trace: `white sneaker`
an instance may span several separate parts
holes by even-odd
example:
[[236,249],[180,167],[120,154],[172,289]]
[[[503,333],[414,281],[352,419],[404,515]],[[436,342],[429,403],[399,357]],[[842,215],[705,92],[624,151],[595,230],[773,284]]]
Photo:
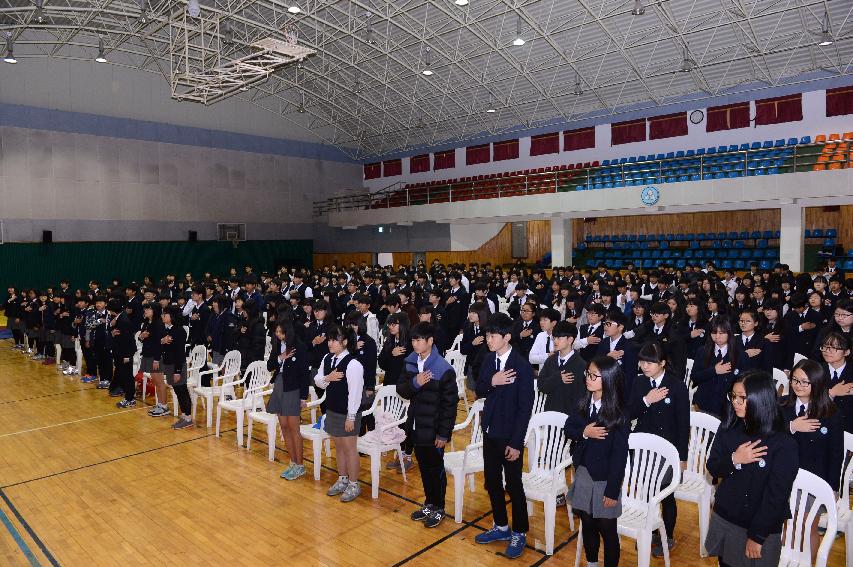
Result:
[[360,484],[356,481],[354,482],[349,482],[347,486],[342,494],[340,498],[341,502],[349,502],[356,499],[361,493]]
[[337,496],[343,494],[347,488],[349,483],[348,479],[344,477],[339,476],[338,480],[333,484],[327,492],[327,496]]

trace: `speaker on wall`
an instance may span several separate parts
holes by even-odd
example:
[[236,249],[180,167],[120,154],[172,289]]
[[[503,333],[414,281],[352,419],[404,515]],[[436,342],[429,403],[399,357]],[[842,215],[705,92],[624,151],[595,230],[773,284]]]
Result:
[[194,230],[190,230],[189,232],[188,230],[188,240],[191,242],[197,242],[198,240],[198,232]]
[[47,244],[52,243],[53,239],[53,235],[51,230],[43,230],[42,235],[42,243],[46,243]]

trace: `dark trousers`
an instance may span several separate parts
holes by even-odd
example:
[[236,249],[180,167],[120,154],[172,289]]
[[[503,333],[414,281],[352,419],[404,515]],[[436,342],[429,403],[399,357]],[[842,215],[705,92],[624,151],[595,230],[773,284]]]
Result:
[[[94,350],[90,347],[86,347],[84,343],[81,347],[83,358],[85,362],[86,371],[86,375],[97,375],[97,364],[95,355]],[[82,374],[82,368],[81,371]]]
[[425,496],[425,504],[433,509],[444,510],[447,481],[444,465],[444,448],[438,449],[433,445],[414,446],[416,457],[421,475]]
[[24,336],[22,331],[19,329],[13,329],[12,334],[14,338],[15,344],[18,345],[25,344]]
[[61,360],[70,364],[73,365],[76,363],[75,349],[66,347],[61,349]]
[[111,351],[107,349],[95,347],[92,349],[94,357],[96,373],[100,381],[110,381],[112,387],[113,375],[113,368]]
[[[521,533],[526,533],[529,527],[528,523],[527,504],[521,478],[523,466],[523,451],[515,461],[508,461],[505,457],[505,451],[509,440],[496,439],[484,434],[483,441],[484,473],[486,490],[489,494],[495,525],[500,526],[508,526],[508,518],[505,497],[505,491],[509,493],[512,506],[512,530]],[[506,481],[505,490],[502,475]]]
[[124,392],[125,399],[129,401],[134,399],[135,395],[135,382],[132,373],[132,357],[127,358],[125,363],[124,358],[116,357],[114,361],[115,363],[115,379],[111,385],[111,392],[120,389]]
[[190,416],[192,411],[192,406],[190,394],[186,382],[181,384],[174,384],[173,389],[177,397],[181,415]]
[[583,544],[586,557],[588,563],[597,562],[599,553],[600,543],[604,541],[604,567],[618,567],[620,558],[620,548],[617,530],[617,519],[594,518],[588,513],[576,510],[576,512],[580,518],[582,523]]
[[662,500],[661,505],[662,518],[666,531],[667,537],[670,541],[674,541],[674,532],[677,516],[677,507],[675,497],[674,495],[670,495]]

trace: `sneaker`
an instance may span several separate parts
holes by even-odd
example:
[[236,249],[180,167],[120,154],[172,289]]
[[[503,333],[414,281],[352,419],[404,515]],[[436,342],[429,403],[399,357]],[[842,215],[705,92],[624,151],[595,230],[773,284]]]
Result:
[[510,541],[504,554],[507,558],[514,559],[520,557],[524,550],[526,543],[526,534],[512,531]]
[[136,401],[132,399],[130,400],[125,399],[117,403],[116,402],[116,407],[121,408],[128,408],[135,407],[136,405]]
[[89,375],[86,375],[80,378],[81,383],[91,383],[97,381],[97,377]]
[[342,494],[340,498],[341,502],[349,502],[355,500],[361,493],[360,483],[356,482],[349,482],[347,486]]
[[97,389],[108,389],[110,386],[110,382],[107,380],[100,380],[97,385]]
[[565,506],[566,504],[566,495],[564,494],[558,494],[557,497],[557,506]]
[[410,519],[414,521],[425,521],[433,512],[432,508],[428,505],[427,505],[417,510],[410,515]]
[[[403,460],[403,466],[405,466],[405,471],[407,472],[411,470],[414,466],[413,460],[411,456],[404,455]],[[399,459],[395,459],[386,465],[386,468],[392,470],[401,471],[401,465]]]
[[[653,541],[652,550],[651,552],[653,557],[657,557],[660,558],[664,556],[663,552],[663,548],[658,537],[657,541]],[[674,546],[674,541],[670,538],[668,538],[668,548],[671,553]]]
[[303,465],[292,464],[291,468],[283,473],[283,477],[287,480],[292,481],[297,479],[305,475],[306,471],[305,466]]
[[295,464],[291,462],[285,470],[280,474],[280,478],[287,479],[288,479],[288,476],[295,465]]
[[347,477],[339,476],[338,480],[331,486],[327,492],[327,496],[338,496],[344,492],[349,483]]
[[178,429],[189,428],[194,427],[194,422],[189,418],[184,418],[182,417],[172,425],[172,428],[177,430]]
[[474,537],[476,543],[481,544],[486,544],[499,541],[510,541],[512,532],[509,528],[505,529],[501,529],[494,525],[493,528]]
[[68,369],[70,365],[69,364],[67,361],[62,361],[59,366],[64,371]]
[[400,461],[397,458],[386,463],[386,469],[400,471],[401,469]]
[[167,406],[157,404],[153,409],[148,412],[151,417],[161,417],[170,415]]
[[424,522],[425,527],[430,528],[434,528],[438,526],[442,521],[445,518],[446,514],[444,510],[437,510],[432,512],[428,518]]
[[37,360],[42,360],[45,358],[44,355],[40,354],[34,354],[36,355],[32,356],[32,360],[36,361]]

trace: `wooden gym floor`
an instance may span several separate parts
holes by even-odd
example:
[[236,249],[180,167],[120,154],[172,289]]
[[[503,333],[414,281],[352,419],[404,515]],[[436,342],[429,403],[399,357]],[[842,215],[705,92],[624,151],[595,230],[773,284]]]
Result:
[[[448,518],[434,530],[408,520],[424,496],[416,467],[405,484],[400,474],[382,469],[379,500],[370,499],[368,459],[362,458],[362,497],[347,505],[324,495],[336,477],[334,459],[324,459],[321,482],[312,480],[312,463],[305,462],[310,474],[292,483],[278,478],[288,455],[279,447],[275,463],[268,462],[265,429],[255,428],[252,451],[236,446],[233,415],[227,414],[221,439],[205,428],[202,409],[195,429],[171,431],[172,418],[149,418],[145,406],[119,411],[105,392],[58,373],[55,368],[28,361],[11,347],[11,341],[0,341],[0,523],[0,565],[105,565],[327,565],[332,566],[413,565],[573,565],[577,533],[570,533],[566,515],[558,513],[555,555],[545,556],[542,505],[534,508],[526,553],[514,563],[500,555],[501,545],[478,546],[472,538],[493,524],[480,474],[474,494],[466,490],[464,524],[453,523],[453,487],[448,487]],[[672,566],[717,565],[713,560],[699,558],[696,507],[681,501]],[[637,565],[634,544],[624,539],[621,565]],[[844,539],[836,540],[829,564],[844,565]],[[465,444],[465,435],[457,436],[457,448]],[[662,559],[652,559],[652,565],[663,565]]]

